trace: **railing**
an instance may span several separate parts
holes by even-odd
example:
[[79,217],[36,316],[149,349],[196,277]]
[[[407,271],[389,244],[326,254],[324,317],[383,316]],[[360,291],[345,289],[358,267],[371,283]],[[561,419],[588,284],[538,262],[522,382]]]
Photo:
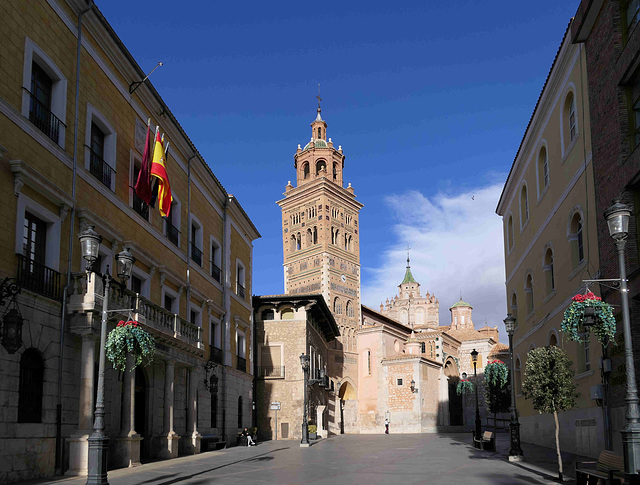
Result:
[[116,171],[108,164],[97,154],[89,147],[90,157],[90,173],[93,175],[108,188],[111,189],[111,185],[113,173]]
[[245,299],[245,287],[238,283],[237,286],[237,294],[240,298]]
[[245,358],[240,358],[242,357],[237,356],[237,364],[236,368],[244,372],[247,372],[246,367],[247,369],[247,363]]
[[149,217],[149,206],[141,199],[137,195],[134,189],[133,196],[133,208],[135,212],[136,212],[146,220],[148,221]]
[[[198,349],[203,349],[202,328],[189,322],[178,315],[172,313],[134,292],[127,289],[121,290],[115,284],[109,295],[109,308],[118,309],[132,309],[133,317],[145,326],[158,332],[174,338]],[[93,273],[89,282],[86,273],[73,273],[72,278],[67,309],[69,314],[80,312],[98,312],[102,310],[103,281],[99,275]],[[122,318],[129,318],[129,312],[121,314]]]
[[166,234],[168,239],[175,245],[179,247],[179,239],[180,231],[167,220],[166,223]]
[[262,378],[285,378],[285,366],[260,366],[258,369],[258,376]]
[[48,267],[18,253],[18,266],[17,283],[23,288],[29,290],[56,301],[60,301],[62,296],[61,274],[58,272]]
[[211,347],[210,350],[211,350],[210,359],[212,361],[219,364],[222,364],[222,350],[219,348],[215,347]]
[[216,281],[221,282],[221,269],[212,262],[211,263],[211,275]]
[[192,241],[191,246],[191,258],[194,262],[200,266],[202,266],[202,252]]
[[58,118],[50,111],[49,107],[36,98],[36,96],[27,90],[26,90],[30,98],[29,119],[36,127],[56,143],[59,143],[60,124],[64,125],[59,118]]

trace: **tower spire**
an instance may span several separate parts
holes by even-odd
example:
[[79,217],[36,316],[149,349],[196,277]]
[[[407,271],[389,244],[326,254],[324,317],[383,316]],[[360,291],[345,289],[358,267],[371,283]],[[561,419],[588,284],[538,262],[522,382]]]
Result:
[[411,248],[407,245],[407,263],[405,275],[403,280],[401,284],[408,283],[414,283],[416,282],[411,272],[410,265],[410,257],[409,252]]
[[321,103],[322,99],[320,96],[320,84],[318,84],[318,94],[316,97],[318,101],[317,114],[316,121],[323,121],[321,117],[321,106],[320,101]]

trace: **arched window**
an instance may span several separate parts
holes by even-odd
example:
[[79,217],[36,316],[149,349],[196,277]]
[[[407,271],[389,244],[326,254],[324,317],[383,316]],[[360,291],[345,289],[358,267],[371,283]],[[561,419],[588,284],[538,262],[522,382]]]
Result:
[[334,162],[333,165],[333,180],[337,180],[338,170],[338,164]]
[[507,226],[507,246],[509,251],[513,248],[514,242],[513,220],[513,219],[512,215],[509,215]]
[[317,138],[320,139],[322,138],[322,134],[321,127],[318,127],[317,132]]
[[566,130],[565,139],[567,143],[567,146],[574,140],[577,134],[577,125],[576,106],[574,94],[570,91],[567,96],[565,100],[564,109],[564,129]]
[[339,298],[337,296],[334,300],[334,313],[338,314],[342,314],[342,304]]
[[290,247],[291,251],[295,251],[296,247],[296,238],[295,234],[292,234],[290,240]]
[[525,292],[527,304],[527,316],[534,311],[533,287],[532,279],[532,275],[528,274],[526,277],[525,288]]
[[301,248],[301,235],[302,234],[298,233],[296,235],[296,250],[300,250]]
[[261,315],[261,319],[264,321],[269,320],[274,320],[274,310],[268,309],[269,310],[264,310]]
[[241,429],[243,428],[243,397],[239,395],[238,400],[238,406],[237,410],[238,416],[238,428]]
[[402,324],[408,324],[408,311],[406,310],[402,310],[401,312],[400,319]]
[[575,269],[584,259],[583,223],[581,215],[579,212],[575,212],[571,218],[569,238],[572,252],[572,262]]
[[314,226],[313,229],[312,238],[312,242],[313,244],[317,244],[318,242],[318,237],[317,226]]
[[311,228],[308,228],[306,232],[306,239],[305,243],[307,247],[313,244],[313,232]]
[[511,301],[511,313],[514,318],[516,318],[516,326],[518,322],[518,309],[517,296],[515,292],[512,294]]
[[553,292],[555,288],[554,273],[554,264],[553,251],[551,247],[548,247],[545,252],[543,269],[545,273],[545,277],[546,289],[547,295]]
[[425,312],[423,308],[419,308],[416,310],[415,319],[415,324],[417,325],[421,325],[425,323]]
[[426,353],[426,344],[425,342],[421,342],[421,353]]
[[316,175],[318,175],[322,170],[326,171],[326,163],[324,160],[320,160],[316,162]]
[[525,225],[529,218],[529,209],[528,202],[527,187],[528,186],[524,185],[521,190],[520,203],[520,212],[521,230]]
[[20,362],[19,391],[18,404],[18,423],[42,423],[42,411],[44,368],[44,363],[39,351],[34,348],[28,348],[22,355]]
[[284,320],[290,320],[294,319],[294,313],[293,309],[289,308],[285,309],[284,308],[281,312],[281,319]]
[[303,166],[303,178],[306,179],[309,177],[310,170],[309,169],[309,163],[307,162],[305,162]]
[[549,183],[549,166],[547,149],[544,145],[540,150],[538,158],[537,170],[538,180],[538,196],[540,196]]
[[553,332],[550,334],[548,346],[550,347],[552,346],[556,346],[557,348],[558,340],[556,334]]

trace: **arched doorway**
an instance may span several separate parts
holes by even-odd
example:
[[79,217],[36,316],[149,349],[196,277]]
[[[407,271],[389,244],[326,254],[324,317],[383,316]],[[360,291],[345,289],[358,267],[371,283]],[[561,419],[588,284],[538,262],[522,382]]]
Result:
[[339,401],[340,421],[339,425],[340,429],[340,434],[344,434],[345,430],[345,408],[346,404],[345,401],[355,401],[357,397],[356,392],[353,386],[347,381],[346,381],[341,384],[338,393]]
[[[135,370],[135,398],[134,428],[137,433],[144,438],[146,438],[148,433],[146,416],[147,404],[147,391],[146,378],[143,369],[139,365]],[[143,439],[140,448],[140,459],[149,458],[149,450],[150,440]]]
[[444,373],[447,378],[448,388],[449,410],[449,424],[452,426],[460,426],[464,424],[463,415],[463,406],[462,395],[457,395],[457,387],[459,380],[459,373],[458,366],[452,358],[448,358],[445,363]]

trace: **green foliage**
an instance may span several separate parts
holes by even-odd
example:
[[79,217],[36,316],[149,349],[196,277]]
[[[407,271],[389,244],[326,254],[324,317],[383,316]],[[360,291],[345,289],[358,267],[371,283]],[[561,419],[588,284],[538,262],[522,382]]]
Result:
[[458,383],[456,390],[456,391],[458,395],[465,394],[469,394],[473,392],[473,384],[468,380],[461,379]]
[[155,343],[153,337],[140,326],[139,322],[133,321],[120,321],[115,328],[109,334],[106,343],[106,356],[113,364],[115,369],[124,371],[126,367],[126,362],[127,354],[130,353],[134,356],[134,364],[130,371],[145,361],[146,366],[152,361],[155,351]]
[[534,348],[528,353],[525,371],[525,376],[522,389],[524,397],[532,400],[534,408],[541,413],[555,413],[571,409],[576,405],[577,394],[574,379],[574,371],[571,366],[572,363],[565,351],[555,346]]
[[308,432],[311,433],[316,433],[317,431],[317,425],[308,425]]
[[563,320],[561,324],[561,329],[570,340],[584,342],[584,332],[582,324],[584,317],[584,311],[586,307],[593,307],[595,315],[595,323],[591,328],[599,342],[606,347],[610,341],[615,343],[616,325],[616,320],[613,314],[613,307],[609,304],[600,300],[602,299],[590,292],[585,295],[577,294],[572,299],[572,304],[565,310]]
[[506,365],[502,361],[498,360],[494,360],[486,365],[484,371],[485,382],[496,387],[501,388],[507,385],[508,381],[508,369]]
[[485,384],[484,394],[485,393],[486,404],[489,411],[494,414],[509,412],[511,404],[510,387],[508,384],[509,380],[509,374],[507,366],[501,361],[497,360],[488,363],[484,370]]

